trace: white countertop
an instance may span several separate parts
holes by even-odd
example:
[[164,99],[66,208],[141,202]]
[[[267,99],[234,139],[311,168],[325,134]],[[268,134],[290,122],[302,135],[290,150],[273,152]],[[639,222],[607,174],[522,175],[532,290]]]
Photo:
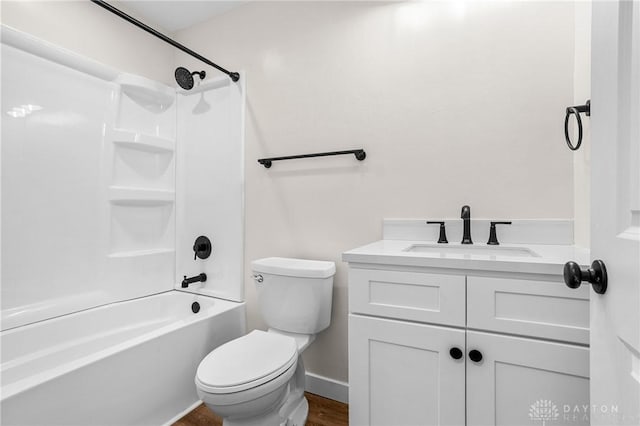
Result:
[[[461,253],[417,252],[406,251],[415,245],[437,245],[436,241],[382,240],[344,252],[342,256],[343,261],[351,263],[379,264],[390,265],[443,268],[470,270],[562,275],[564,264],[571,259],[581,265],[590,265],[589,250],[572,245],[503,244],[496,247],[505,248],[521,248],[528,249],[536,253],[537,257],[509,255],[479,253],[466,253],[459,243],[441,244],[445,249],[455,247],[460,249]],[[484,244],[475,244],[479,246]]]

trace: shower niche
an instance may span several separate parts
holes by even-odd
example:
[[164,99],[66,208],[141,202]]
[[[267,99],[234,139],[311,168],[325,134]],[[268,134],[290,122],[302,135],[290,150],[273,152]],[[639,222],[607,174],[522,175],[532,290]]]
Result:
[[[106,148],[111,150],[111,155],[104,156],[109,163],[108,189],[110,208],[109,257],[115,261],[120,259],[148,257],[149,267],[171,264],[175,251],[175,160],[176,130],[175,89],[138,76],[123,74],[117,80],[119,88],[114,97],[113,128],[106,132],[111,143]],[[172,277],[172,272],[162,278]]]
[[113,186],[130,187],[173,190],[174,172],[174,140],[138,133],[136,133],[119,129],[113,132],[114,153],[113,162]]

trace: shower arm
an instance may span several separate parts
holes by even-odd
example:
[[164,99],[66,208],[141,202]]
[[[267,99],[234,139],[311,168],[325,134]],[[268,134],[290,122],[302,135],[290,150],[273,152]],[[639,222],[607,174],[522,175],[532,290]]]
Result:
[[183,45],[161,33],[104,1],[100,0],[89,0],[97,5],[111,12],[134,25],[188,54],[201,61],[228,75],[234,82],[238,81],[240,77],[239,73],[235,72],[231,72],[216,64],[206,58]]

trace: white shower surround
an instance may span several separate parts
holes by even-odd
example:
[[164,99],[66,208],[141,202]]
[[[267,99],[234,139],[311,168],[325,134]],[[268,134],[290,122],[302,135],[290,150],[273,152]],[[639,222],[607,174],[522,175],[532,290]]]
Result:
[[[2,25],[2,327],[2,423],[41,424],[159,424],[172,421],[198,402],[193,381],[197,364],[213,348],[245,333],[245,317],[242,282],[243,260],[243,142],[244,76],[239,84],[219,79],[202,84],[191,93],[177,95],[175,88],[135,75],[126,74],[6,26]],[[215,249],[210,259],[193,261],[192,240],[201,233],[211,238]],[[181,274],[208,273],[208,283],[180,289]],[[191,302],[198,301],[203,308],[197,315],[191,312]],[[183,252],[176,266],[176,247]],[[204,101],[209,108],[196,109]]]
[[[3,230],[2,289],[2,330],[109,303],[179,288],[183,276],[207,272],[208,282],[190,286],[189,291],[236,301],[243,301],[244,189],[244,80],[234,84],[226,77],[205,81],[188,93],[139,76],[125,74],[74,53],[2,25],[3,84],[2,169]],[[214,242],[211,258],[193,261],[192,243],[198,235],[206,235]]]
[[175,89],[137,76],[124,74],[65,50],[3,26],[2,31],[2,254],[2,330],[105,304],[170,290],[174,287],[175,215]]

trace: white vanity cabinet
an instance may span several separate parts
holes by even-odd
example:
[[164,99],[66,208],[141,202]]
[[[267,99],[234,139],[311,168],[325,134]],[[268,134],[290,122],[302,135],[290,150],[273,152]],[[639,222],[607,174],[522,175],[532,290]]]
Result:
[[588,416],[576,412],[589,404],[589,355],[588,351],[589,297],[588,287],[577,291],[566,288],[560,276],[385,265],[349,264],[349,374],[350,424],[354,426],[367,425],[530,425],[534,424],[577,425],[588,424]]

